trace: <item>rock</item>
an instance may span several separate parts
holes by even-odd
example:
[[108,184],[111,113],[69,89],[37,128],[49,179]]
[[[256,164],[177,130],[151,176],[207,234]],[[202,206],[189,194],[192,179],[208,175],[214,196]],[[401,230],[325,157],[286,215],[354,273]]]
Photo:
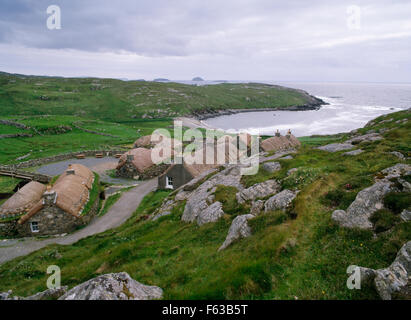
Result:
[[53,289],[49,289],[31,296],[22,299],[25,300],[56,300],[67,292],[68,288],[67,286],[64,286],[59,288]]
[[218,250],[220,251],[223,250],[236,240],[242,238],[249,237],[251,234],[251,229],[248,225],[247,221],[250,219],[254,218],[255,216],[251,214],[246,214],[248,215],[241,215],[236,217],[233,221],[228,232],[228,234],[224,242]]
[[128,273],[122,272],[120,273],[112,273],[96,277],[73,288],[63,295],[59,300],[142,300],[161,299],[163,295],[163,292],[161,288],[154,286],[150,286],[144,285],[136,281],[129,276]]
[[411,300],[411,241],[408,241],[399,251],[395,260],[388,268],[376,270],[376,275],[374,281],[375,287],[380,296],[383,300],[402,299]]
[[401,160],[405,160],[405,157],[402,153],[395,151],[389,153],[395,156]]
[[152,217],[153,222],[161,217],[171,214],[171,212],[174,207],[174,206],[178,203],[172,200],[167,200],[166,202],[162,204],[162,205],[159,209],[155,211],[154,215]]
[[254,200],[258,198],[264,198],[268,196],[278,192],[280,188],[280,187],[279,183],[275,180],[267,180],[267,181],[260,183],[258,183],[236,194],[237,201],[240,203],[243,203],[249,200]]
[[291,203],[297,195],[298,191],[294,192],[290,190],[286,189],[275,195],[267,200],[265,204],[265,212],[267,212],[282,209],[286,209]]
[[14,300],[12,296],[12,290],[7,291],[9,292],[0,292],[0,300]]
[[222,204],[219,201],[215,202],[209,206],[197,216],[197,224],[201,226],[202,225],[208,223],[215,222],[224,215],[224,212],[222,208]]
[[[187,200],[185,208],[182,216],[182,220],[188,222],[192,222],[196,221],[198,223],[215,222],[214,217],[221,217],[224,213],[221,208],[221,203],[212,204],[213,199],[213,195],[218,185],[231,186],[236,188],[240,191],[244,189],[241,183],[240,166],[228,166],[227,168],[213,176],[199,185],[191,194]],[[213,205],[211,209],[207,210],[207,208]]]
[[336,152],[340,151],[353,149],[354,147],[352,144],[348,143],[332,143],[334,144],[330,144],[323,146],[317,148],[317,149],[329,152]]
[[411,221],[411,211],[406,209],[405,209],[401,212],[400,216],[402,220],[406,222]]
[[374,132],[372,132],[364,135],[358,136],[350,139],[345,142],[351,144],[356,144],[366,142],[371,142],[381,140],[384,138],[379,134]]
[[287,176],[288,176],[297,171],[298,171],[298,168],[291,168],[293,169],[289,169],[287,172]]
[[281,164],[278,162],[265,162],[267,163],[263,163],[262,168],[266,171],[270,173],[272,173],[281,169]]
[[364,152],[364,150],[358,149],[356,150],[355,150],[343,153],[343,155],[355,156],[356,155],[360,154]]
[[290,155],[280,158],[280,160],[290,160],[294,158]]
[[252,202],[252,206],[250,210],[250,214],[252,214],[256,216],[260,214],[264,207],[264,201],[260,200],[259,200]]
[[388,179],[397,178],[403,175],[410,175],[411,173],[411,165],[399,163],[391,167],[385,169],[380,172],[384,175],[384,179]]
[[370,216],[376,211],[383,208],[383,198],[391,189],[391,183],[388,181],[380,181],[361,191],[357,194],[356,198],[351,204],[346,211],[342,210],[337,210],[333,212],[332,219],[341,226],[351,228],[372,229],[373,225],[369,220]]

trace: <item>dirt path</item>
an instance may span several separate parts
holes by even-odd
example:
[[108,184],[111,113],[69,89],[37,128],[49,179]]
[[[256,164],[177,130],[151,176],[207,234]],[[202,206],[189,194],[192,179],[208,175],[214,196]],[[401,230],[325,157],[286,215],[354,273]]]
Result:
[[94,219],[91,223],[84,228],[72,234],[62,237],[39,240],[29,238],[21,240],[12,240],[0,241],[0,264],[20,256],[26,255],[53,243],[64,245],[72,244],[83,238],[120,226],[122,224],[132,215],[139,205],[144,196],[157,188],[157,180],[156,178],[142,183],[128,192],[124,193],[121,197],[109,210],[103,217]]

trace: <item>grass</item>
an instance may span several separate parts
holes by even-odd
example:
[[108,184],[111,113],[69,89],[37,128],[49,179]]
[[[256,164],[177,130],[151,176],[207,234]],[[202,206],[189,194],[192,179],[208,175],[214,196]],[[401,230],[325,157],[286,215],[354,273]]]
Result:
[[102,216],[106,214],[111,207],[119,200],[122,194],[121,191],[110,196],[105,200],[103,209],[102,209],[98,215],[98,216]]
[[297,90],[262,84],[223,84],[203,86],[194,86],[175,83],[167,83],[132,81],[124,81],[112,79],[78,78],[61,78],[24,76],[0,73],[0,116],[21,115],[72,115],[80,117],[117,122],[132,121],[136,119],[149,119],[168,118],[211,110],[234,108],[239,109],[273,107],[283,108],[288,106],[303,105],[307,103],[308,97]]
[[[292,160],[281,161],[282,169],[270,175],[266,172],[261,172],[253,178],[245,178],[246,183],[253,183],[271,178],[283,179],[290,168],[299,168],[303,173],[308,168],[315,171],[315,177],[303,181],[300,192],[292,205],[297,217],[293,220],[285,213],[277,211],[265,214],[249,221],[252,229],[252,236],[234,243],[224,251],[218,251],[239,208],[234,200],[235,189],[218,187],[215,194],[217,200],[222,201],[227,211],[234,210],[216,222],[200,226],[180,220],[185,206],[184,202],[173,208],[172,213],[155,221],[148,220],[148,216],[170,195],[170,191],[156,191],[146,196],[133,216],[122,226],[81,240],[70,246],[52,245],[4,264],[0,266],[0,292],[12,289],[16,294],[25,296],[46,289],[47,265],[56,264],[62,269],[62,285],[74,286],[102,273],[126,271],[135,279],[145,284],[161,286],[167,299],[379,299],[374,289],[365,287],[360,290],[349,290],[346,286],[348,265],[357,265],[377,269],[386,267],[392,263],[400,247],[411,238],[411,222],[393,223],[383,214],[377,220],[388,224],[389,232],[379,232],[375,237],[373,231],[341,228],[331,221],[331,213],[337,207],[345,207],[359,191],[373,184],[375,175],[383,169],[394,165],[400,161],[388,152],[401,150],[405,155],[411,149],[410,123],[396,124],[383,123],[393,130],[383,134],[386,139],[361,146],[366,152],[354,157],[347,157],[339,153],[329,153],[304,145]],[[389,115],[398,119],[410,118],[406,111]],[[380,117],[374,126],[368,127],[364,131],[380,126],[379,122],[386,118]]]
[[4,176],[0,176],[0,193],[12,193],[16,186],[23,180],[16,178]]
[[84,216],[88,214],[98,198],[100,193],[100,188],[99,175],[96,173],[94,173],[94,179],[92,187],[89,194],[89,199],[83,210],[81,214],[81,216]]

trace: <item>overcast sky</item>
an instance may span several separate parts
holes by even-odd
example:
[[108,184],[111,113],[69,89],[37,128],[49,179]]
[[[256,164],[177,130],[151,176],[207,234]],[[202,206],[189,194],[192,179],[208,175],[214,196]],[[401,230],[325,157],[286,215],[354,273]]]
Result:
[[[217,80],[342,81],[411,82],[411,0],[390,1],[386,0],[361,1],[281,0],[120,0],[0,0],[0,71],[28,74],[69,76],[91,76],[136,79],[142,78],[151,79],[159,77],[182,80],[200,76],[206,79]],[[47,8],[51,5],[58,5],[61,9],[61,30],[51,30],[47,29]]]

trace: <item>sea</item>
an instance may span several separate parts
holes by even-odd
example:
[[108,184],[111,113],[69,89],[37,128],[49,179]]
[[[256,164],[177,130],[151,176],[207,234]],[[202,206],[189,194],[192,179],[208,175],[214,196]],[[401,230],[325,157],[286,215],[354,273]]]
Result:
[[[231,132],[247,132],[251,134],[268,135],[273,135],[278,128],[283,135],[290,129],[295,136],[299,137],[304,136],[334,134],[353,130],[362,127],[369,121],[381,115],[408,109],[411,105],[411,83],[368,83],[360,82],[356,83],[340,82],[282,82],[252,81],[280,85],[304,90],[328,103],[318,110],[304,111],[277,111],[249,112],[211,118],[203,121],[209,126],[217,129],[221,129]],[[205,82],[200,85],[219,83],[217,82]],[[251,81],[241,81],[242,83]]]

